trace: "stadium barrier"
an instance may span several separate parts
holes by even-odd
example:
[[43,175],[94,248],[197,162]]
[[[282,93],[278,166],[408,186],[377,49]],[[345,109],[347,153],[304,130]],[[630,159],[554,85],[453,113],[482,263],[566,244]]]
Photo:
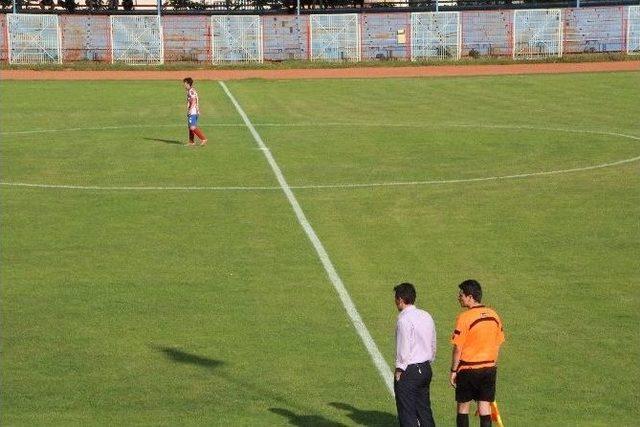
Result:
[[124,62],[131,64],[159,64],[165,62],[254,62],[292,60],[327,60],[331,61],[451,59],[486,56],[521,58],[534,58],[578,53],[617,52],[640,55],[640,6],[605,6],[585,8],[408,13],[404,12],[347,14],[273,15],[226,15],[222,16],[188,15],[174,15],[158,17],[154,15],[54,15],[0,14],[0,53],[0,60],[21,63],[92,61]]
[[326,15],[309,15],[309,46],[310,60],[316,60],[333,61],[337,60],[350,61],[361,61],[361,43],[359,14],[328,14]]
[[120,15],[110,17],[111,23],[111,39],[112,63],[117,62],[122,62],[135,65],[162,64],[164,63],[163,41],[161,20],[156,16],[126,16]]
[[623,7],[609,8],[597,7],[593,8],[576,8],[563,10],[564,32],[562,54],[581,53],[624,52],[624,37],[620,37],[624,32],[624,16],[625,12]]
[[459,59],[461,55],[461,39],[460,12],[417,12],[411,14],[411,60],[428,59]]
[[60,28],[57,15],[33,15],[11,14],[7,16],[8,38],[8,51],[7,56],[10,64],[50,63],[62,63]]
[[531,10],[515,10],[513,20],[513,53],[512,55],[514,59],[532,59],[540,57],[562,56],[563,24],[561,17],[562,14],[560,9],[533,9]]
[[640,6],[629,6],[628,9],[627,25],[626,50],[627,54],[640,55]]
[[263,37],[260,16],[254,15],[223,15],[223,16],[211,16],[211,26],[212,32],[211,41],[212,63],[233,62],[263,62]]

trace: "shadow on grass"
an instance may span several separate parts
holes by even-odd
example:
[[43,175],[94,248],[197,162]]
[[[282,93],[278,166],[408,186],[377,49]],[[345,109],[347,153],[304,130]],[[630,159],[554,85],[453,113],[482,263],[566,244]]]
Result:
[[217,368],[225,363],[222,361],[208,358],[189,353],[175,348],[160,346],[153,346],[153,348],[163,353],[166,357],[175,362],[180,363],[196,365],[208,368]]
[[[216,376],[227,381],[245,394],[256,400],[270,399],[286,407],[298,408],[302,412],[313,412],[312,408],[306,407],[297,400],[293,401],[274,390],[269,386],[264,387],[252,382],[243,380],[240,376],[225,373],[224,369],[217,369],[227,364],[223,361],[209,358],[171,347],[155,345],[150,345],[151,348],[161,353],[168,359],[176,363],[195,365],[210,369],[216,369]],[[333,421],[323,416],[317,415],[305,415],[297,414],[289,409],[279,408],[269,408],[270,412],[287,418],[291,426],[301,426],[346,427],[345,424]],[[350,414],[346,415],[355,420],[361,419],[366,420],[378,420],[378,422],[369,425],[383,426],[379,420],[383,418],[379,414],[390,416],[391,415],[373,411],[360,411],[348,404],[330,404],[337,408],[351,410],[355,417]]]
[[146,137],[142,139],[151,141],[162,142],[168,144],[172,144],[181,145],[185,144],[182,141],[166,139],[156,138],[148,138]]
[[269,411],[287,418],[290,424],[294,426],[305,427],[317,426],[328,427],[346,427],[346,425],[341,423],[332,421],[320,415],[300,415],[290,410],[281,408],[270,408]]
[[328,405],[341,410],[348,411],[346,415],[358,425],[383,427],[388,426],[398,426],[398,420],[395,415],[385,412],[373,410],[362,410],[346,403],[336,402],[332,402]]

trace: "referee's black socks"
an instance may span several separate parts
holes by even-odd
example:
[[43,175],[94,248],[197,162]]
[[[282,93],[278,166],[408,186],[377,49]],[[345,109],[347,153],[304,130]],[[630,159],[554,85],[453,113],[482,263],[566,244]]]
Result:
[[458,413],[457,416],[457,427],[469,427],[469,418],[468,414],[462,414]]
[[480,418],[480,427],[491,427],[492,423],[491,419],[491,415],[481,415]]
[[[468,414],[462,414],[458,413],[457,416],[456,423],[457,427],[469,427],[469,418]],[[492,427],[491,415],[484,415],[480,417],[480,427]]]

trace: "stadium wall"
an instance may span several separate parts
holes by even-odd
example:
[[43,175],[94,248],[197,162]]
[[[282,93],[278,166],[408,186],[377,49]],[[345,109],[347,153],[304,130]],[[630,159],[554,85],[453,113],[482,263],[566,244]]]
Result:
[[[561,15],[562,37],[562,54],[601,52],[625,52],[629,5],[608,7],[563,8]],[[514,10],[459,11],[460,48],[462,57],[477,56],[511,56],[513,51],[514,27]],[[411,56],[411,13],[363,13],[358,16],[360,52],[362,60],[409,60]],[[98,15],[60,15],[59,20],[62,62],[87,61],[112,61],[110,16]],[[212,62],[211,39],[213,31],[211,17],[202,15],[173,15],[162,17],[162,38],[165,62]],[[263,59],[267,61],[303,60],[311,58],[311,32],[308,15],[265,15],[260,17]],[[7,15],[1,14],[0,19],[0,61],[8,61],[9,54]],[[230,40],[242,37],[232,34]]]
[[8,31],[6,15],[2,14],[0,17],[0,61],[8,61]]

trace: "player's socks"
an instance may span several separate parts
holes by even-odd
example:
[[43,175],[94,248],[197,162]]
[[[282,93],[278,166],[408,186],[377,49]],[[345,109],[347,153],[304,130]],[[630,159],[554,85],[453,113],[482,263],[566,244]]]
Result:
[[200,140],[205,141],[208,139],[206,137],[199,128],[195,128],[193,131],[193,132]]
[[480,418],[480,426],[483,427],[490,427],[492,426],[491,415],[481,415]]
[[458,427],[469,427],[469,418],[468,414],[459,414],[461,413],[457,414],[456,425]]

